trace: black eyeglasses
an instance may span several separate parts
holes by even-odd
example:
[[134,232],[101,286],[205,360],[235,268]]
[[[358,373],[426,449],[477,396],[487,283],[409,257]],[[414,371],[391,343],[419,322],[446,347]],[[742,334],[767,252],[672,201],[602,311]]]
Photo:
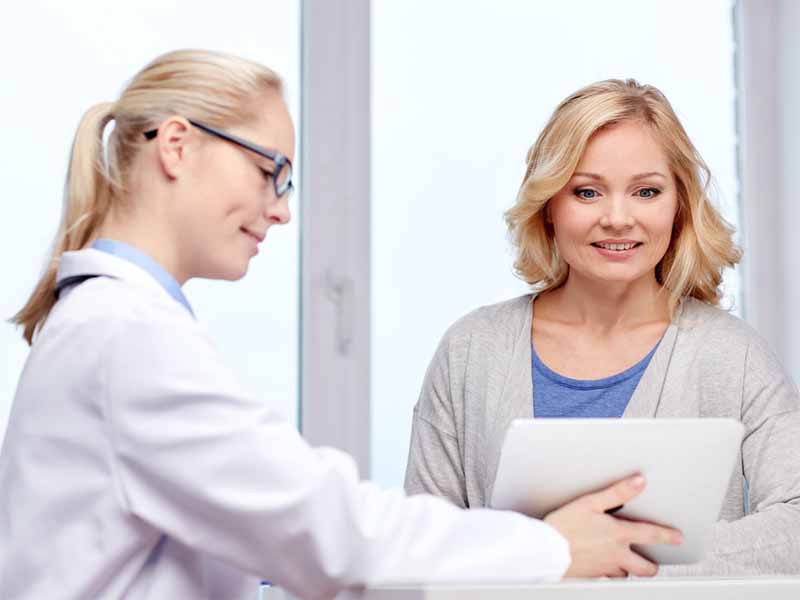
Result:
[[[293,189],[292,176],[292,165],[290,160],[282,154],[236,136],[188,118],[189,123],[207,133],[237,145],[272,161],[275,165],[275,171],[271,175],[276,196],[281,197]],[[152,140],[157,136],[158,128],[144,132],[145,139]]]

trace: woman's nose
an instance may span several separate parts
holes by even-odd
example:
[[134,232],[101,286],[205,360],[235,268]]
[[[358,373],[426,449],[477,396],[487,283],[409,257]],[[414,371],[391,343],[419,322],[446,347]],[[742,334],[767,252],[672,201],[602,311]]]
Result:
[[633,227],[634,222],[626,198],[617,196],[608,197],[608,201],[605,205],[605,210],[600,220],[600,226],[617,230]]

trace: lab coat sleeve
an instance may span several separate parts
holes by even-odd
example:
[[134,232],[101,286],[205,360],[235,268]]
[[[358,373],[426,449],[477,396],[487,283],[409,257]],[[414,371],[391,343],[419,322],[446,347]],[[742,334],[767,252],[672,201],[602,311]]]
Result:
[[401,490],[385,491],[360,480],[351,457],[332,449],[313,449],[301,438],[294,427],[271,416],[261,402],[243,393],[207,338],[194,322],[148,314],[127,318],[112,334],[106,364],[105,409],[110,426],[111,463],[120,501],[131,514],[194,549],[204,551],[251,574],[261,576],[303,598],[329,598],[345,587],[404,582],[533,582],[559,579],[570,563],[568,542],[547,524],[515,513],[485,510],[463,511],[440,499],[426,496],[407,497]]

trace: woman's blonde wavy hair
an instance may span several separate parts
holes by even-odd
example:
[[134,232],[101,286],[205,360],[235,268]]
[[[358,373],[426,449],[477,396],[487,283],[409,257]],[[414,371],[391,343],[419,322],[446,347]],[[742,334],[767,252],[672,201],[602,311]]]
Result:
[[666,97],[656,87],[640,84],[633,79],[623,80],[610,79],[594,83],[575,92],[559,104],[527,155],[527,167],[515,204],[505,215],[510,236],[516,250],[515,272],[540,293],[562,286],[568,277],[569,266],[559,254],[551,225],[545,221],[546,205],[570,180],[591,137],[601,129],[623,121],[636,120],[648,126],[665,151],[677,186],[678,206],[671,242],[655,271],[656,279],[668,293],[669,309],[673,315],[681,300],[688,296],[716,306],[721,298],[720,286],[723,269],[739,262],[742,254],[733,241],[733,229],[709,200],[707,192],[710,181],[710,171],[688,137]]
[[[64,193],[62,219],[44,272],[24,307],[12,318],[12,322],[23,327],[23,336],[30,345],[37,330],[42,326],[56,301],[56,278],[61,255],[67,251],[78,250],[90,244],[113,204],[123,201],[132,165],[145,139],[144,132],[157,126],[169,116],[179,115],[222,128],[247,122],[257,116],[259,99],[269,93],[282,94],[282,82],[277,74],[263,65],[225,53],[203,50],[178,50],[158,57],[136,74],[115,102],[104,102],[91,107],[82,118],[73,141]],[[115,125],[104,148],[104,130],[112,120]]]

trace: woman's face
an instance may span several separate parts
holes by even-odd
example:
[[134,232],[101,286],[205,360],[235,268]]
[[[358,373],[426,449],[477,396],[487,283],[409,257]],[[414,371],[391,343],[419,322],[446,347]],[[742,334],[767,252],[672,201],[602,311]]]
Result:
[[573,176],[564,188],[548,202],[547,219],[551,222],[560,254],[569,265],[571,274],[602,282],[630,283],[645,277],[654,278],[655,268],[665,254],[670,243],[678,202],[676,187],[666,155],[645,124],[635,121],[625,121],[599,131],[591,138]]
[[[275,173],[275,165],[269,160],[227,141],[212,136],[196,128],[197,136],[204,136],[201,149],[192,166],[192,186],[183,214],[184,219],[182,248],[189,263],[185,268],[190,277],[236,280],[245,275],[251,258],[259,252],[259,246],[272,225],[288,223],[291,215],[288,207],[289,193],[277,198],[270,173]],[[261,116],[257,121],[243,126],[229,128],[225,131],[271,150],[279,152],[291,160],[294,160],[294,128],[285,103],[277,94],[269,94],[261,103]]]

